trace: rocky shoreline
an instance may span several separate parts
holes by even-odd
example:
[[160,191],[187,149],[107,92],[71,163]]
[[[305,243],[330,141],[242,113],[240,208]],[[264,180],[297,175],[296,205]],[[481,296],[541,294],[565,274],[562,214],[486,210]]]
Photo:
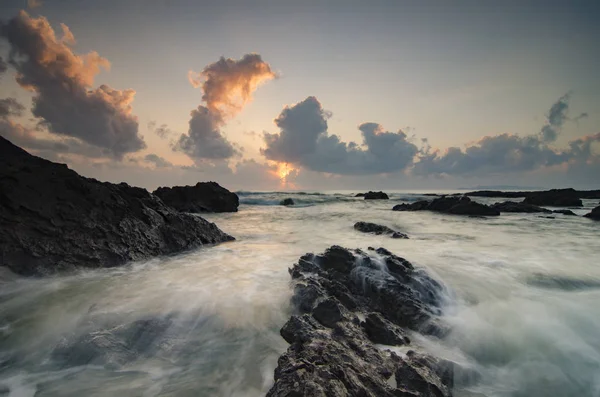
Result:
[[[382,248],[366,252],[333,246],[320,255],[306,254],[289,270],[295,286],[292,301],[294,313],[281,330],[281,335],[291,346],[279,359],[275,374],[275,382],[267,397],[301,396],[452,396],[455,364],[433,357],[412,346],[408,335],[410,330],[439,335],[445,332],[439,318],[445,304],[446,294],[445,288],[422,269]],[[398,354],[380,345],[402,346],[406,348],[405,354]]]

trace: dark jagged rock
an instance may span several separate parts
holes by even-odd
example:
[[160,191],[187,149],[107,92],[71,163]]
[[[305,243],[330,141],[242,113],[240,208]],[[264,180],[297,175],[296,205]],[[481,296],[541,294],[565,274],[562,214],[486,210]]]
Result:
[[552,211],[535,205],[522,202],[518,202],[506,201],[507,202],[497,203],[493,204],[491,207],[501,212],[518,213],[551,213]]
[[467,196],[444,196],[435,199],[432,201],[421,200],[410,204],[400,204],[393,207],[393,211],[420,211],[425,210],[456,215],[481,216],[497,216],[501,213],[496,209],[489,206],[472,201]]
[[195,186],[160,187],[152,193],[159,197],[166,204],[182,212],[198,213],[209,212],[238,212],[239,200],[237,195],[222,187],[217,182],[198,182]]
[[178,252],[207,244],[213,244],[234,239],[219,229],[216,225],[196,216],[180,213],[165,205],[160,199],[143,189],[130,186],[124,183],[119,184],[103,183],[96,180],[82,177],[63,164],[58,164],[33,156],[0,137],[0,266],[4,266],[21,275],[41,275],[82,267],[95,268],[121,265],[129,261]]
[[280,202],[280,205],[287,206],[295,205],[295,203],[293,199],[291,198],[286,198]]
[[369,233],[377,235],[389,235],[393,238],[397,238],[408,239],[408,235],[395,231],[387,226],[379,225],[374,223],[366,222],[358,222],[354,224],[354,229],[364,233]]
[[358,193],[353,197],[364,197],[365,195],[365,193]]
[[563,189],[553,189],[555,190],[543,191],[501,191],[485,190],[469,192],[465,193],[466,196],[477,197],[490,197],[513,198],[519,198],[533,196],[539,196],[539,195],[555,191],[561,191],[565,192],[569,191],[578,198],[583,199],[596,199],[600,198],[600,190],[585,190]]
[[[407,261],[382,248],[369,255],[359,250],[352,251],[333,245],[322,255],[305,254],[289,271],[296,285],[292,301],[297,311],[281,329],[281,335],[291,346],[279,359],[275,374],[275,383],[266,395],[270,397],[302,396],[424,396],[439,397],[452,396],[454,363],[413,351],[404,358],[375,344],[404,345],[411,343],[406,336],[407,328],[415,330],[426,329],[440,312],[443,300],[443,287],[420,269],[416,269]],[[366,314],[364,322],[359,321],[362,312]]]
[[552,206],[575,207],[580,207],[584,205],[578,196],[578,192],[573,189],[552,189],[552,190],[541,192],[532,192],[526,196],[523,202],[529,204],[541,206]]
[[561,210],[553,210],[552,213],[559,213],[564,215],[573,216],[578,216],[572,211],[567,209],[563,209]]
[[368,191],[370,192],[364,193],[364,199],[367,200],[376,200],[385,199],[385,200],[389,199],[388,195],[385,193],[381,191],[376,192],[372,191]]
[[600,220],[600,206],[597,207],[595,207],[590,213],[583,215],[586,217],[595,220]]

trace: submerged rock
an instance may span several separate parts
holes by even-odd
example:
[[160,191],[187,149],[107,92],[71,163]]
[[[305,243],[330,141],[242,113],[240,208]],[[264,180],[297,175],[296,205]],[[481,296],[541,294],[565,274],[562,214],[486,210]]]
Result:
[[548,191],[536,192],[530,192],[525,198],[523,202],[529,204],[541,206],[549,206],[582,207],[583,203],[579,197],[579,193],[570,187],[569,189],[553,189]]
[[408,236],[406,234],[398,232],[386,226],[368,222],[358,222],[354,224],[354,229],[364,233],[369,233],[377,235],[389,235],[393,238],[397,238],[408,239]]
[[578,216],[572,211],[567,209],[563,209],[561,210],[553,210],[552,213],[559,213],[564,215],[573,216]]
[[497,203],[493,204],[491,207],[501,212],[518,213],[551,213],[552,211],[535,205],[522,202],[505,201],[507,202]]
[[293,199],[291,198],[286,198],[280,202],[280,205],[287,206],[295,205],[295,203]]
[[420,211],[425,210],[456,215],[481,216],[497,216],[501,213],[496,209],[489,206],[472,201],[466,196],[459,197],[457,196],[443,196],[430,201],[423,200],[408,204],[400,204],[393,207],[393,211]]
[[213,224],[197,216],[180,213],[165,205],[160,199],[143,189],[130,186],[124,183],[118,184],[104,183],[80,176],[65,165],[51,162],[31,155],[0,136],[0,260],[0,266],[4,266],[21,275],[41,275],[83,267],[93,268],[117,266],[129,261],[178,252],[207,244],[213,244],[234,239]]
[[600,206],[597,207],[595,207],[590,213],[583,215],[586,217],[595,220],[600,220]]
[[160,187],[152,193],[159,197],[166,204],[182,212],[200,213],[205,212],[238,212],[239,200],[237,195],[222,187],[217,182],[198,182],[195,186]]
[[[296,312],[281,329],[281,335],[291,346],[279,359],[275,374],[275,382],[266,396],[324,396],[450,396],[453,385],[453,363],[413,351],[402,357],[375,344],[410,345],[410,339],[406,337],[407,329],[426,330],[440,312],[445,289],[421,269],[417,269],[407,261],[382,248],[370,254],[358,250],[352,251],[334,245],[322,255],[305,254],[289,271],[296,285],[292,300]],[[358,320],[365,313],[365,321]]]
[[385,193],[381,191],[376,192],[372,191],[368,191],[370,192],[364,193],[364,199],[367,200],[373,200],[378,199],[376,200],[385,199],[385,200],[389,199],[388,195]]

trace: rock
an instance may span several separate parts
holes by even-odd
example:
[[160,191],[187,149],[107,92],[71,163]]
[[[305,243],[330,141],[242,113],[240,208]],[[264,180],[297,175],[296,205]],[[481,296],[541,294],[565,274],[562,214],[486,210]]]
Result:
[[385,193],[381,191],[377,192],[371,191],[368,192],[364,194],[364,199],[367,200],[376,200],[385,199],[385,200],[389,199],[388,195]]
[[[479,191],[469,192],[465,193],[466,196],[485,197],[492,197],[515,198],[525,197],[532,196],[538,196],[541,194],[545,194],[556,190],[542,191],[509,191],[507,192],[501,191],[483,190]],[[573,193],[577,198],[584,199],[595,199],[600,198],[600,190],[588,190],[560,189],[563,191],[569,191]]]
[[472,201],[467,196],[444,196],[435,199],[432,201],[421,200],[410,204],[400,204],[393,207],[393,211],[420,211],[425,210],[456,215],[479,216],[497,216],[501,213],[496,209],[489,206]]
[[507,202],[497,203],[493,204],[491,207],[501,212],[520,213],[551,213],[552,211],[535,205],[522,202],[505,201]]
[[570,188],[568,189],[553,189],[548,191],[538,192],[530,192],[525,198],[523,202],[529,204],[541,206],[549,206],[580,207],[584,206],[579,196],[578,192]]
[[553,210],[552,213],[559,213],[564,215],[573,216],[578,216],[572,211],[567,209],[563,209],[561,210]]
[[358,193],[353,197],[364,197],[365,195],[365,193]]
[[354,229],[364,233],[369,233],[377,235],[389,235],[393,238],[399,238],[408,239],[409,237],[405,234],[395,231],[387,226],[379,225],[374,223],[364,222],[358,222],[354,224]]
[[198,213],[207,212],[238,212],[239,200],[237,195],[222,187],[217,182],[199,182],[194,186],[159,187],[152,193],[159,197],[166,204],[182,212]]
[[286,198],[280,202],[280,205],[287,206],[295,205],[295,203],[292,198]]
[[0,264],[21,275],[43,275],[82,267],[93,268],[117,266],[130,261],[179,252],[204,245],[234,240],[215,225],[197,216],[179,213],[166,205],[157,197],[140,188],[132,187],[124,183],[119,184],[103,183],[96,180],[82,177],[63,164],[58,164],[33,156],[0,137],[0,233]]
[[[453,385],[453,367],[451,363],[415,351],[403,358],[374,344],[405,345],[409,343],[404,326],[417,331],[440,313],[443,300],[443,287],[420,269],[416,269],[407,261],[381,248],[367,254],[359,250],[351,251],[334,245],[321,255],[305,254],[290,271],[296,286],[293,303],[298,312],[292,315],[281,330],[281,335],[291,345],[279,359],[275,374],[275,383],[266,395],[270,397],[302,396],[430,396],[443,397],[450,396]],[[384,264],[390,260],[400,268],[393,270]],[[364,323],[358,320],[359,313],[367,313]]]
[[600,220],[600,206],[597,207],[595,207],[590,213],[583,215],[586,217],[595,220]]

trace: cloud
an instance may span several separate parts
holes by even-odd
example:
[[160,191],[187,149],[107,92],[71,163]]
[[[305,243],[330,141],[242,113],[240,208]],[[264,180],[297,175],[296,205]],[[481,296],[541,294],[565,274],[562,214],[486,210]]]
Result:
[[361,146],[354,142],[344,142],[336,135],[329,135],[327,121],[331,114],[325,111],[316,97],[308,97],[303,101],[285,108],[275,120],[275,124],[281,129],[279,134],[265,133],[263,137],[265,145],[260,152],[269,160],[290,163],[315,171],[344,175],[364,175],[399,172],[407,169],[412,163],[415,156],[418,152],[418,148],[408,140],[405,132],[385,132],[381,125],[374,123],[364,123],[359,126],[363,141]]
[[0,118],[7,118],[10,116],[20,116],[25,109],[25,107],[21,104],[14,98],[5,98],[0,100]]
[[[555,142],[563,126],[567,121],[571,120],[568,115],[569,109],[569,102],[571,98],[571,93],[567,93],[561,97],[552,105],[547,114],[546,119],[546,124],[541,128],[540,135],[542,142]],[[573,122],[589,116],[585,112],[572,119]]]
[[4,57],[0,56],[0,76],[6,72],[8,67],[7,63],[6,62],[3,58]]
[[221,130],[227,119],[236,115],[246,104],[252,100],[252,95],[259,85],[276,77],[269,64],[263,61],[259,54],[247,54],[238,60],[221,57],[217,62],[207,65],[200,73],[190,72],[188,78],[194,87],[200,87],[203,93],[202,99],[207,105],[201,105],[191,112],[191,116],[188,133],[181,135],[173,149],[182,151],[195,160],[210,159],[208,160],[225,159],[238,155],[240,151],[225,137]]
[[131,112],[131,104],[135,94],[134,90],[116,90],[106,85],[92,89],[94,78],[102,68],[109,69],[110,63],[95,52],[84,55],[76,55],[69,46],[74,42],[74,37],[66,25],[61,25],[63,34],[60,41],[45,17],[31,18],[24,10],[17,16],[0,26],[0,35],[6,38],[11,46],[10,61],[17,71],[16,81],[24,88],[34,92],[32,114],[43,119],[43,124],[54,134],[73,137],[106,150],[113,158],[121,159],[124,154],[141,150],[146,146],[142,138],[138,133],[138,120]]
[[27,5],[29,9],[33,9],[41,7],[43,4],[41,0],[27,0]]
[[155,154],[149,154],[144,157],[144,158],[147,162],[152,163],[155,167],[160,168],[171,167],[173,163],[171,163],[165,159]]
[[162,139],[166,139],[172,135],[175,133],[169,128],[167,124],[161,124],[161,125],[157,127],[157,123],[154,121],[150,121],[147,126],[149,130],[158,136]]
[[227,139],[219,129],[220,123],[220,119],[205,106],[200,105],[199,107],[191,112],[191,118],[189,122],[189,129],[188,134],[182,134],[175,146],[176,150],[180,150],[193,159],[209,159],[214,160],[230,158],[238,153],[234,147]]

